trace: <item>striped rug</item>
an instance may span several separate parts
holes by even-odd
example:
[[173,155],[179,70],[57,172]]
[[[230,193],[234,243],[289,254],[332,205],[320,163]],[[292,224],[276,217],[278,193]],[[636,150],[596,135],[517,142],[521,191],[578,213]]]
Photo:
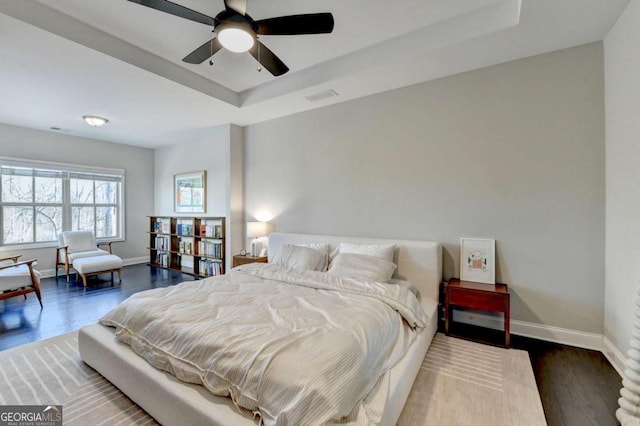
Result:
[[509,350],[480,344],[447,336],[437,333],[425,358],[398,423],[403,426],[442,425],[462,426],[471,425],[515,425],[530,426],[547,425],[527,351]]
[[[402,426],[438,425],[443,426],[546,425],[545,419],[527,352],[491,347],[437,334],[424,361],[398,424]],[[15,404],[63,404],[64,425],[156,425],[155,421],[116,388],[80,360],[77,348],[77,331],[0,353],[0,405]]]
[[0,352],[0,376],[2,384],[0,388],[0,405],[35,405],[48,404],[63,405],[63,419],[65,425],[89,426],[87,425],[157,425],[155,421],[104,378],[80,359],[77,342],[77,331],[2,352]]

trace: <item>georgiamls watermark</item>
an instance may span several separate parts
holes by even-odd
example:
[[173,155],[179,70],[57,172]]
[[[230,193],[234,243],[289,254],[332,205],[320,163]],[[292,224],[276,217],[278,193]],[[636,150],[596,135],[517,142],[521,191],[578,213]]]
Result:
[[5,405],[0,407],[0,426],[62,426],[62,405]]

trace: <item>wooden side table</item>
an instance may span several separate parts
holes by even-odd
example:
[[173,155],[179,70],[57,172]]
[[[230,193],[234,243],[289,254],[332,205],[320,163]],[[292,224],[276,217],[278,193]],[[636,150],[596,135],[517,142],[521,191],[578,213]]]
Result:
[[233,256],[233,267],[246,264],[253,263],[268,263],[268,256],[258,256],[242,255],[238,254]]
[[452,278],[445,285],[445,333],[449,336],[452,320],[452,307],[456,306],[487,311],[502,313],[504,314],[504,323],[505,347],[510,348],[510,297],[508,285],[504,284],[489,284],[470,282]]

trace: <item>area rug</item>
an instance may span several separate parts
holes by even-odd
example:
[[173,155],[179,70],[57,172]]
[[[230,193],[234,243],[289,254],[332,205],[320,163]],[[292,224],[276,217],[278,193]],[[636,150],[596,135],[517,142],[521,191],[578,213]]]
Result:
[[515,425],[530,426],[547,425],[528,354],[526,351],[497,348],[447,336],[437,333],[424,360],[398,423],[403,426],[450,425],[454,426],[479,425]]
[[[546,425],[545,418],[528,355],[523,351],[502,349],[445,336],[437,333],[422,366],[397,425],[406,426],[438,425],[445,426]],[[59,404],[63,406],[64,425],[153,425],[158,423],[79,358],[76,331],[0,353],[0,405],[19,404]]]

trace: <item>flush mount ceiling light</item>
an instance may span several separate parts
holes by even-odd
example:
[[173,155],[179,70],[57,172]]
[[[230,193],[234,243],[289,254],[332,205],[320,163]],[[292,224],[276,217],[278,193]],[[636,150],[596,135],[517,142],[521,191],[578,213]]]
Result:
[[97,116],[88,115],[84,115],[86,116],[83,116],[84,121],[89,125],[93,127],[98,127],[102,126],[108,122],[109,120],[105,118]]

